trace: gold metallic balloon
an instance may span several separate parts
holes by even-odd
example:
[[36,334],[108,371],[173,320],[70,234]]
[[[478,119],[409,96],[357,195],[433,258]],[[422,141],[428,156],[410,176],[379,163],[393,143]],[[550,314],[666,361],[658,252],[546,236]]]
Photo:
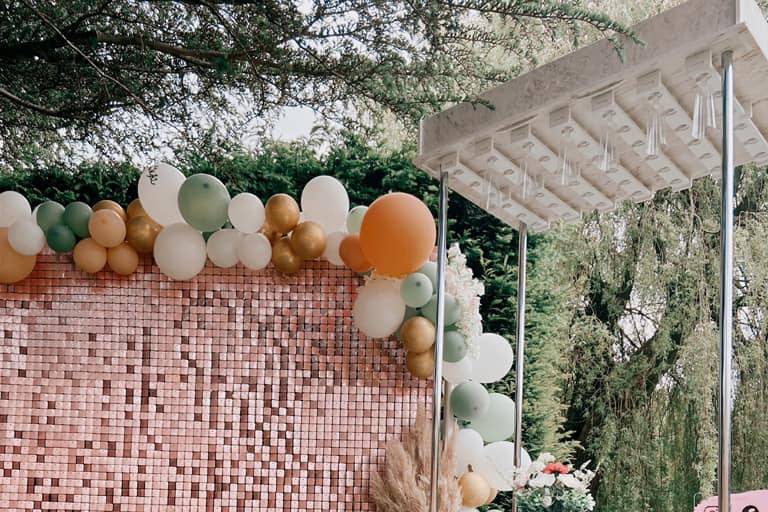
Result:
[[420,316],[414,316],[403,323],[400,330],[400,337],[403,343],[404,349],[410,353],[423,353],[428,351],[434,346],[436,329],[433,323],[427,318]]
[[95,204],[92,208],[94,212],[105,209],[112,210],[120,216],[124,222],[128,220],[128,217],[123,207],[114,201],[110,200],[101,200]]
[[320,257],[324,252],[326,245],[326,235],[323,229],[318,223],[307,221],[299,224],[295,227],[290,237],[290,242],[294,252],[304,259],[314,259]]
[[147,216],[137,216],[128,221],[126,239],[129,244],[138,252],[144,254],[152,253],[157,236],[161,230],[161,226]]
[[126,243],[121,244],[108,250],[107,261],[110,268],[116,273],[120,275],[129,275],[136,271],[136,269],[139,263],[139,257],[136,251],[131,246]]
[[269,198],[265,207],[265,211],[266,221],[273,229],[282,234],[289,233],[298,224],[300,217],[300,211],[299,206],[295,200],[290,196],[285,193],[276,194]]
[[76,266],[85,272],[93,274],[102,270],[107,261],[107,250],[92,239],[87,237],[76,244],[73,253],[73,259]]
[[421,379],[429,379],[433,377],[435,367],[434,362],[435,353],[433,348],[427,351],[422,353],[408,352],[406,355],[406,365],[409,372],[414,376]]
[[280,273],[289,274],[297,272],[300,268],[303,262],[303,260],[293,250],[290,243],[287,238],[282,238],[274,244],[272,252],[272,262]]
[[283,236],[278,232],[267,223],[265,222],[261,230],[261,232],[269,241],[272,246]]
[[127,209],[127,216],[129,220],[135,217],[142,216],[149,216],[143,207],[140,200],[137,198],[132,201],[129,205]]

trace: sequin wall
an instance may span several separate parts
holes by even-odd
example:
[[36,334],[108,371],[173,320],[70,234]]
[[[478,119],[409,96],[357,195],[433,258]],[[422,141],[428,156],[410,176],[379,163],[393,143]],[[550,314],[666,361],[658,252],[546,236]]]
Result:
[[396,341],[374,341],[360,336],[352,327],[352,303],[359,279],[348,271],[312,262],[295,277],[284,278],[270,270],[255,274],[241,268],[226,270],[208,268],[193,282],[171,282],[146,262],[130,279],[104,271],[91,278],[74,269],[67,257],[43,255],[31,277],[15,286],[0,285],[0,510],[66,510],[113,511],[164,510],[355,511],[374,510],[368,499],[370,474],[383,459],[383,447],[413,421],[417,406],[428,403],[428,384],[409,377]]

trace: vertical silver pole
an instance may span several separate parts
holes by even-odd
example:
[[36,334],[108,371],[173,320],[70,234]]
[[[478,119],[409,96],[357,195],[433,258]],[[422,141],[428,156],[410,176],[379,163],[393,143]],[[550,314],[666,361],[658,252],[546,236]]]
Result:
[[[437,302],[435,353],[435,363],[433,387],[432,412],[432,456],[431,477],[430,512],[438,512],[439,498],[438,484],[439,480],[441,422],[443,343],[445,324],[444,312],[445,294],[445,274],[447,254],[446,248],[447,238],[447,189],[448,173],[441,170],[439,190],[438,241],[437,268]],[[448,421],[443,421],[444,429],[448,428]]]
[[719,429],[718,486],[719,512],[731,512],[730,490],[731,468],[731,384],[732,336],[733,314],[732,307],[733,273],[733,218],[734,184],[733,81],[733,51],[727,51],[722,54],[723,81],[722,160],[721,200],[722,204],[721,221],[721,273],[720,306],[720,350]]
[[[523,400],[524,355],[525,343],[525,315],[526,293],[527,253],[527,225],[520,222],[519,231],[518,262],[517,320],[516,360],[515,373],[515,385],[516,389],[515,398],[515,420],[514,465],[519,468],[522,462],[522,434]],[[513,511],[517,511],[517,503],[513,500]]]

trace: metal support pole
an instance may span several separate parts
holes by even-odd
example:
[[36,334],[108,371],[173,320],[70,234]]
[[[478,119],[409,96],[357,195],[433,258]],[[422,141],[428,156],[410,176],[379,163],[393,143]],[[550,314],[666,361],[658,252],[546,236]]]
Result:
[[733,274],[733,214],[734,192],[734,134],[733,120],[734,104],[732,51],[727,51],[722,54],[723,86],[722,94],[723,108],[722,131],[723,135],[722,152],[722,171],[721,190],[722,194],[721,231],[721,278],[720,301],[720,355],[719,423],[718,490],[719,512],[731,512],[730,490],[731,468],[731,377],[733,313],[732,308]]
[[[441,422],[443,342],[445,325],[444,305],[445,301],[445,274],[447,255],[447,215],[448,173],[441,170],[439,189],[438,242],[437,267],[437,302],[435,353],[432,410],[432,455],[430,505],[430,512],[438,512],[439,500],[439,483]],[[448,427],[448,420],[443,422],[445,431]]]
[[[515,372],[515,426],[514,459],[515,467],[520,468],[522,461],[522,434],[523,400],[524,354],[525,344],[525,315],[526,293],[527,253],[527,227],[526,223],[520,223],[519,230],[518,263],[517,319],[516,361]],[[513,511],[517,511],[517,503],[513,500]]]

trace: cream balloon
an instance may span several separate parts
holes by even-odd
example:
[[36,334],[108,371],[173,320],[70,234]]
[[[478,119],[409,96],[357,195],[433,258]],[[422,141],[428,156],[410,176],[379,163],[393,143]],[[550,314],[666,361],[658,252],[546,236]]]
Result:
[[468,471],[468,466],[475,466],[480,455],[484,445],[482,437],[478,432],[470,428],[464,428],[457,431],[455,444],[456,464],[454,475],[459,477]]
[[472,378],[473,366],[473,362],[471,357],[467,356],[455,363],[445,362],[443,364],[443,378],[448,382],[455,385],[460,384],[469,380]]
[[402,323],[405,315],[406,306],[400,295],[399,286],[399,281],[384,279],[374,279],[358,290],[358,294],[353,309],[353,318],[358,329],[371,338],[385,338],[395,333]]
[[[517,470],[514,463],[514,457],[515,447],[514,443],[504,441],[487,444],[481,451],[477,461],[476,460],[477,467],[474,468],[480,475],[484,477],[491,487],[500,491],[512,491],[515,487],[515,479],[517,475]],[[521,468],[527,468],[531,463],[531,459],[528,453],[523,449],[521,452]]]
[[240,193],[231,200],[228,206],[228,214],[229,220],[234,228],[243,233],[248,234],[258,232],[264,224],[265,220],[265,209],[263,203],[256,195],[249,193]]
[[238,251],[241,239],[243,235],[237,230],[233,229],[222,229],[212,234],[209,238],[206,245],[208,257],[215,266],[223,268],[228,268],[237,264],[239,260],[238,255]]
[[349,207],[349,198],[346,190],[341,182],[330,176],[317,176],[308,182],[302,191],[301,200],[301,207],[306,219],[320,224],[327,233],[334,232],[345,226]]
[[335,266],[344,266],[344,262],[341,257],[339,251],[340,244],[347,235],[348,234],[340,230],[327,235],[326,240],[326,246],[322,258],[323,259],[328,261]]
[[153,252],[155,261],[163,274],[175,280],[190,280],[202,271],[206,262],[206,243],[201,233],[185,223],[174,223],[164,228],[157,236]]
[[270,263],[272,255],[272,247],[268,238],[259,232],[245,235],[241,238],[238,250],[238,257],[244,266],[252,270],[260,270],[266,267]]
[[496,334],[484,333],[474,339],[473,344],[477,348],[477,352],[473,365],[473,379],[481,383],[492,383],[501,380],[511,370],[514,360],[514,351],[511,345],[506,339],[501,336]]
[[44,232],[31,217],[18,220],[11,225],[8,231],[8,242],[13,249],[20,254],[27,256],[33,256],[39,254],[45,246],[46,241]]
[[4,228],[9,227],[19,220],[23,220],[31,218],[31,206],[25,197],[20,193],[13,191],[0,192],[0,228]]
[[178,206],[178,192],[185,180],[185,176],[174,167],[164,163],[160,163],[143,171],[138,184],[138,195],[144,209],[153,220],[164,227],[177,223],[185,223]]

